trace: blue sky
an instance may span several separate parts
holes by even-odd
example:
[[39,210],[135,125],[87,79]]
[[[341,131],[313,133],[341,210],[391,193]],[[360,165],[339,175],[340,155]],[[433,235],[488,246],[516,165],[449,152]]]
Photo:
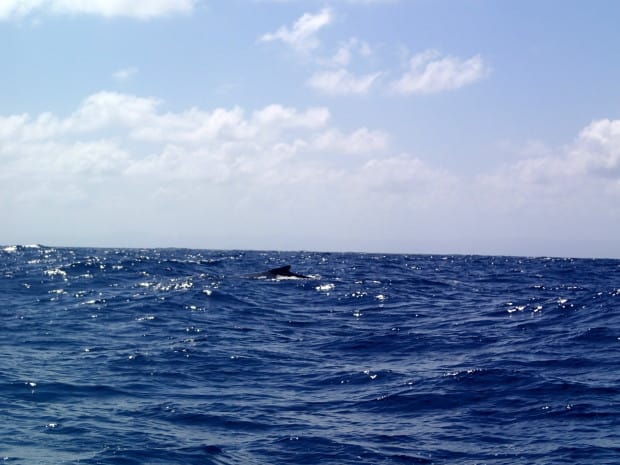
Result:
[[620,9],[618,2],[535,1],[314,0],[0,0],[0,204],[3,214],[0,243],[38,243],[75,246],[177,247],[578,256],[620,258],[620,32],[617,25]]

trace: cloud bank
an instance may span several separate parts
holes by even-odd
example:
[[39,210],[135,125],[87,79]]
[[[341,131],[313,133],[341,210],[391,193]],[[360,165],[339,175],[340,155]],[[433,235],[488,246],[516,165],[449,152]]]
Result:
[[[74,245],[190,245],[199,247],[302,248],[396,251],[436,248],[445,251],[468,252],[448,249],[454,237],[476,250],[488,250],[494,239],[513,240],[517,251],[519,238],[535,236],[597,239],[596,231],[614,226],[620,218],[620,121],[602,119],[586,125],[573,142],[562,148],[523,158],[498,170],[466,178],[434,166],[419,156],[395,151],[388,133],[364,127],[342,132],[326,107],[294,108],[275,103],[251,111],[240,107],[210,109],[192,108],[176,112],[166,111],[163,100],[113,92],[98,92],[87,97],[67,117],[45,112],[39,115],[19,114],[0,116],[0,206],[6,213],[6,233],[23,241],[64,243]],[[45,238],[37,236],[38,231],[48,231]]]
[[[192,108],[179,112],[165,112],[161,100],[111,92],[100,92],[89,96],[70,114],[64,117],[50,113],[0,116],[1,203],[6,212],[13,212],[13,227],[27,235],[26,226],[34,217],[44,222],[52,212],[59,221],[98,243],[119,243],[121,237],[133,236],[126,228],[152,231],[153,237],[146,233],[145,241],[166,242],[167,234],[186,238],[195,234],[207,238],[237,238],[241,244],[255,233],[265,236],[265,246],[277,238],[301,236],[317,227],[313,219],[318,215],[339,225],[349,216],[356,217],[356,203],[364,193],[371,172],[366,168],[367,163],[389,153],[389,137],[383,132],[363,127],[345,133],[331,122],[331,112],[325,107],[296,108],[273,104],[249,112],[239,107],[205,110]],[[119,231],[110,226],[102,229],[96,218],[117,219]],[[171,216],[178,220],[162,226],[158,221]],[[372,180],[376,188],[390,180],[387,176],[381,181]],[[28,222],[17,221],[26,212],[30,212]],[[35,230],[46,230],[51,224],[39,224]]]

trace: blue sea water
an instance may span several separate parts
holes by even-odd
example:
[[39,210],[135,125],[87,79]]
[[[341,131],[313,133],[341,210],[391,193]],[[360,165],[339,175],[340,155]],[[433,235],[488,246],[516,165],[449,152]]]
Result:
[[[179,250],[72,249],[37,246],[7,246],[0,249],[0,459],[9,464],[601,464],[620,464],[620,261],[579,259]],[[252,279],[251,274],[286,264],[311,279]]]

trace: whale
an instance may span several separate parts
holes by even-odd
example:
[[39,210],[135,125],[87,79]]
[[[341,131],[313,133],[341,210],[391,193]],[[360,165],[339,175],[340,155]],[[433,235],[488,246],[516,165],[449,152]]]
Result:
[[285,265],[285,266],[274,268],[267,271],[250,275],[251,278],[260,279],[274,279],[283,278],[306,279],[310,279],[310,277],[305,275],[296,273],[291,270],[291,265]]

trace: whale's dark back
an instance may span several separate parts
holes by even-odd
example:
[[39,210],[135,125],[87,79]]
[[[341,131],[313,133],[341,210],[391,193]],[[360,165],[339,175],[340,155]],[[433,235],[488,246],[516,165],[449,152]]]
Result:
[[308,278],[308,276],[303,275],[295,273],[290,270],[291,269],[291,265],[286,265],[284,266],[272,269],[267,272],[270,275],[274,276],[291,277],[304,278]]

